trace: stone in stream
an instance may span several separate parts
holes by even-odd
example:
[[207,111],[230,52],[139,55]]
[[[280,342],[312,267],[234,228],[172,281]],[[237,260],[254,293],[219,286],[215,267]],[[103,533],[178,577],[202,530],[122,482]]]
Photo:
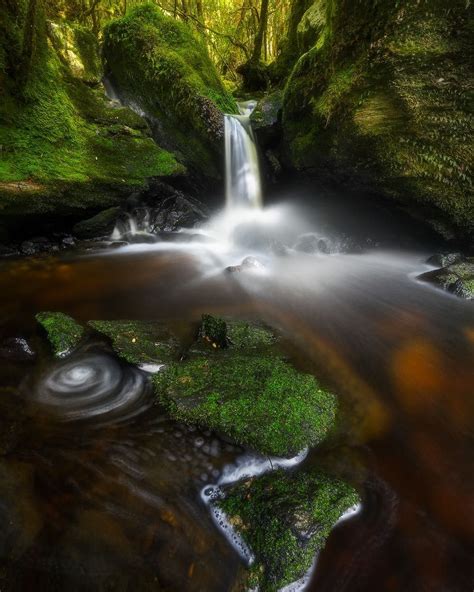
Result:
[[469,300],[474,300],[474,257],[461,257],[456,253],[451,255],[444,255],[438,260],[445,263],[451,261],[453,261],[444,267],[421,274],[418,279],[441,288],[459,297]]
[[223,488],[224,497],[216,503],[223,510],[231,524],[255,555],[255,560],[248,572],[247,589],[257,589],[261,592],[274,592],[302,578],[309,570],[315,558],[316,553],[322,549],[331,530],[344,512],[360,503],[360,499],[353,487],[320,471],[312,469],[288,473],[280,470],[230,486]]
[[36,315],[36,319],[42,326],[45,330],[54,352],[57,357],[62,357],[66,355],[80,343],[84,334],[84,328],[68,315],[60,312],[41,312]]
[[213,353],[203,351],[201,347],[191,348],[187,359],[168,364],[165,370],[153,378],[157,401],[165,406],[171,416],[179,421],[205,426],[222,433],[236,442],[262,453],[283,456],[291,456],[306,447],[318,444],[326,437],[334,426],[337,407],[336,397],[321,387],[313,376],[299,372],[284,359],[278,348],[278,340],[274,334],[261,326],[242,322],[227,323],[225,332],[223,325],[216,320],[213,326],[217,328],[214,336],[209,332],[210,317],[205,317],[204,343],[210,343]]

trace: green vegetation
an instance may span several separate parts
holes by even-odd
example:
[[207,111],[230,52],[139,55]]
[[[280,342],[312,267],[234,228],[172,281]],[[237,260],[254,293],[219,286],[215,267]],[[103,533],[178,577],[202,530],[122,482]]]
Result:
[[185,162],[201,172],[214,177],[220,175],[220,144],[223,122],[222,111],[232,112],[236,110],[235,102],[223,85],[202,41],[194,35],[188,26],[167,16],[152,3],[139,6],[127,13],[125,17],[113,21],[105,27],[103,52],[106,60],[106,72],[123,97],[134,103],[159,122],[155,130],[161,142],[177,151]]
[[350,183],[382,192],[406,203],[414,200],[430,205],[467,232],[474,232],[474,211],[472,170],[473,152],[471,139],[472,115],[470,107],[472,36],[474,30],[472,12],[464,0],[458,0],[448,6],[439,0],[434,1],[386,3],[371,0],[355,3],[345,0],[315,0],[303,15],[297,28],[300,35],[301,54],[285,87],[283,116],[284,138],[289,147],[289,158],[295,167],[319,175],[329,174]]
[[[145,121],[128,109],[118,108],[107,100],[102,90],[90,86],[90,76],[97,76],[97,58],[94,54],[94,44],[89,44],[90,55],[82,63],[79,55],[85,56],[84,46],[69,62],[47,41],[45,16],[39,8],[33,23],[34,45],[26,74],[15,68],[15,60],[21,61],[21,33],[25,13],[18,8],[16,12],[4,6],[0,10],[0,32],[9,34],[0,36],[1,54],[4,66],[0,73],[1,98],[0,105],[0,209],[4,215],[20,215],[53,211],[64,214],[118,204],[134,189],[145,187],[149,177],[175,174],[183,170],[173,155],[154,144]],[[85,46],[84,33],[76,31],[75,39],[80,38]],[[17,23],[16,29],[10,22]]]
[[153,380],[158,401],[164,405],[172,416],[179,420],[202,425],[226,434],[242,445],[251,447],[263,453],[284,456],[293,454],[308,446],[316,445],[324,439],[334,425],[337,405],[335,397],[320,387],[314,377],[298,372],[286,362],[273,356],[258,355],[254,357],[238,353],[221,351],[210,357],[200,357],[187,361],[170,364],[165,371],[155,376]]
[[280,470],[238,485],[230,490],[219,504],[228,516],[231,522],[255,554],[256,560],[249,575],[248,588],[257,588],[263,592],[274,592],[302,577],[311,566],[317,552],[322,549],[330,531],[344,511],[360,502],[358,495],[351,486],[318,471],[287,473]]
[[159,364],[173,360],[178,349],[178,343],[162,323],[147,321],[89,321],[89,326],[110,338],[115,352],[126,361],[132,364],[152,363]]
[[60,357],[68,353],[78,345],[84,334],[84,330],[82,326],[75,322],[73,318],[61,312],[41,312],[36,315],[36,319],[46,331],[54,352],[56,356]]

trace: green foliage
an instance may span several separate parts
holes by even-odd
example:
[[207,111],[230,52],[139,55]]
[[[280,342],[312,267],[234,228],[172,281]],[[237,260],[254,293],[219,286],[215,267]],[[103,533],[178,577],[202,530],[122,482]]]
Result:
[[316,445],[324,439],[334,424],[336,412],[336,400],[334,396],[322,389],[313,376],[299,373],[286,362],[273,356],[261,355],[254,357],[238,353],[222,351],[210,357],[202,357],[169,365],[166,370],[153,378],[157,398],[176,419],[202,425],[223,432],[239,443],[253,448],[263,453],[278,455],[290,455],[307,446]]
[[57,312],[44,312],[36,314],[36,319],[46,331],[54,352],[56,356],[60,357],[68,353],[78,345],[84,333],[83,327],[78,324],[69,316],[63,313]]
[[174,353],[177,343],[167,330],[162,323],[146,321],[89,321],[89,326],[110,338],[115,352],[126,361],[133,364],[152,363],[160,364],[169,361],[174,358]]
[[219,504],[256,556],[256,563],[252,566],[248,587],[256,587],[263,592],[274,592],[302,577],[309,570],[317,552],[322,549],[331,530],[344,511],[358,503],[359,498],[355,490],[349,485],[318,471],[289,473],[280,470],[238,485],[232,489]]

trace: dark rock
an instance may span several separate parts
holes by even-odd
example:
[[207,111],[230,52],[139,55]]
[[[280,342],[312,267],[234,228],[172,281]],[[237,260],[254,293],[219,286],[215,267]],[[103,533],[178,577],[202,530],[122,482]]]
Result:
[[82,239],[105,237],[111,234],[121,211],[120,207],[113,207],[102,211],[92,217],[77,223],[73,228],[74,235]]
[[25,361],[34,359],[36,355],[26,339],[22,337],[8,337],[0,341],[0,358],[15,361]]
[[428,264],[433,265],[439,267],[446,267],[462,260],[462,253],[437,253],[431,256],[427,261]]
[[303,235],[299,237],[294,247],[294,250],[310,254],[317,253],[321,253],[326,254],[330,253],[330,249],[328,240],[316,234],[312,233],[308,233]]
[[430,283],[443,289],[455,295],[468,300],[474,300],[474,257],[466,257],[440,269],[430,271],[420,275],[417,279]]
[[240,272],[246,269],[261,269],[266,266],[256,258],[252,256],[247,256],[249,257],[244,258],[240,265],[234,266],[230,266],[226,268],[226,271],[232,273],[236,272]]
[[266,96],[260,100],[250,117],[251,124],[261,147],[265,149],[273,145],[280,139],[281,133],[281,118],[283,102],[283,92],[280,89]]
[[15,256],[20,254],[18,250],[12,247],[11,247],[4,245],[0,245],[0,257],[8,257]]

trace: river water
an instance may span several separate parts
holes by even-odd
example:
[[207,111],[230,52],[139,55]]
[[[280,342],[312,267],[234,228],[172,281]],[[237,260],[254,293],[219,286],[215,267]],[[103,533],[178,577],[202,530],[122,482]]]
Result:
[[472,590],[473,511],[474,305],[419,282],[415,277],[429,268],[425,259],[442,246],[426,229],[371,201],[305,187],[284,188],[265,210],[228,208],[183,241],[90,249],[63,256],[6,260],[0,264],[0,424],[0,590],[152,590],[219,592],[234,590],[244,565],[239,553],[217,527],[201,493],[246,457],[247,452],[212,432],[176,423],[154,404],[146,373],[119,362],[106,342],[95,337],[66,359],[54,360],[33,316],[43,310],[64,311],[78,320],[127,319],[160,320],[186,339],[204,312],[263,321],[283,334],[286,354],[299,369],[313,373],[340,397],[342,420],[340,435],[328,446],[309,451],[303,462],[320,467],[355,484],[362,493],[362,509],[335,527],[312,572],[305,589],[321,591],[388,590],[452,592]]

